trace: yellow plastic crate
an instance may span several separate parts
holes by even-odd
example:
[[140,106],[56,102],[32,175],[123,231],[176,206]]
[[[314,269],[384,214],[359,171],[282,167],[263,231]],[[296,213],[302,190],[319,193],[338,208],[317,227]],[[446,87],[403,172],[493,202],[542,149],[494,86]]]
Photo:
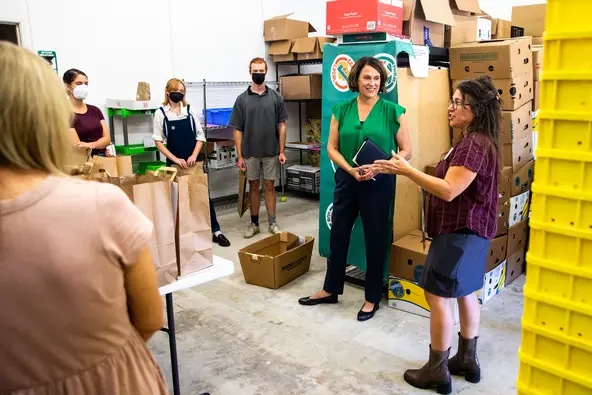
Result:
[[[541,109],[541,119],[545,118],[558,119],[577,119],[581,116],[590,116],[592,113],[592,73],[586,74],[580,73],[567,76],[558,72],[545,71],[542,76],[540,101]],[[592,47],[589,52],[592,53]]]
[[[578,72],[580,78],[586,79],[586,72],[592,70],[592,58],[588,55],[592,49],[592,30],[590,30],[585,37],[579,34],[554,33],[546,32],[544,36],[543,69],[541,80],[549,79],[566,78],[575,78]],[[561,74],[552,74],[560,72]],[[576,75],[570,74],[575,72]]]
[[[538,258],[533,252],[528,252],[529,272],[524,290],[525,300],[522,324],[522,342],[519,353],[521,363],[518,382],[519,393],[527,394],[580,395],[592,393],[592,378],[589,373],[592,365],[592,284],[592,271],[560,264],[556,261]],[[576,271],[581,275],[573,275]]]
[[588,37],[592,35],[589,16],[592,12],[592,2],[589,0],[547,0],[546,23],[545,28],[546,32],[553,33],[577,33],[581,36],[585,36],[587,31]]

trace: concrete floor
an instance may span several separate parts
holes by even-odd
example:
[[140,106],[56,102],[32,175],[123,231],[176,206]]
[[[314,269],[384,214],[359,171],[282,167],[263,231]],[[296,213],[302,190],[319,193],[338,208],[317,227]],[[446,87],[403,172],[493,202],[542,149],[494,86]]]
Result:
[[[212,395],[289,394],[319,395],[324,394],[397,394],[406,395],[430,393],[412,388],[404,382],[402,376],[405,369],[419,367],[426,361],[429,341],[429,320],[425,318],[388,308],[385,300],[373,320],[361,323],[355,319],[364,298],[363,289],[346,284],[346,291],[339,304],[311,307],[299,306],[297,299],[319,289],[324,279],[325,259],[318,255],[316,245],[310,272],[276,291],[245,284],[236,251],[252,242],[241,237],[249,213],[240,220],[234,208],[218,214],[222,229],[233,244],[228,248],[214,247],[215,254],[235,262],[235,275],[174,294],[181,390],[182,395],[197,394],[208,390]],[[455,377],[453,384],[453,394],[516,394],[515,384],[518,368],[517,354],[520,342],[520,322],[523,306],[522,290],[524,282],[524,276],[483,306],[479,350],[483,373],[481,384],[473,385]],[[297,234],[318,236],[318,201],[289,196],[287,204],[278,202],[278,223],[284,229]],[[165,333],[157,333],[149,343],[171,387],[168,341]],[[262,231],[267,229],[266,213],[262,208]],[[266,237],[263,232],[254,239]],[[453,351],[457,348],[454,338]]]

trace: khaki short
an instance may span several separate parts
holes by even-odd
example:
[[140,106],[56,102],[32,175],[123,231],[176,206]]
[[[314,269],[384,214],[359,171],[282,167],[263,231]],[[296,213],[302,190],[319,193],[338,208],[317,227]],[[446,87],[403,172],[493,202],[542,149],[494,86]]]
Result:
[[246,158],[245,161],[247,168],[247,177],[249,181],[260,180],[262,172],[264,180],[272,180],[274,181],[278,178],[280,165],[279,160],[277,155],[272,157],[254,158]]

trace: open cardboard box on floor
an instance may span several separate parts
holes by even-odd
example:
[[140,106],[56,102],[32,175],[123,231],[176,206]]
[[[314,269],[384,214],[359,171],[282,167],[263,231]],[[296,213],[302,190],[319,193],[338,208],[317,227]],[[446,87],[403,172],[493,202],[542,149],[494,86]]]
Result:
[[309,271],[314,242],[314,238],[309,236],[303,237],[287,232],[283,232],[280,234],[272,235],[241,249],[238,253],[245,281],[249,284],[256,285],[272,289],[277,289],[305,273]]

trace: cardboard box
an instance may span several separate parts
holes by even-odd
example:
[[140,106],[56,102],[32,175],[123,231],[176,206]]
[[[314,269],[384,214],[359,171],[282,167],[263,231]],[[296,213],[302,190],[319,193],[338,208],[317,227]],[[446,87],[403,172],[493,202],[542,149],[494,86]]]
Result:
[[532,76],[532,53],[531,49],[532,39],[528,37],[505,40],[495,40],[472,43],[461,44],[450,48],[449,54],[450,60],[450,77],[454,80],[462,80],[474,78],[484,75],[488,75],[493,79],[508,79],[518,77],[527,74]]
[[491,271],[501,263],[506,260],[507,254],[507,250],[508,239],[507,235],[502,235],[491,240],[490,247],[488,253],[486,265],[486,272]]
[[398,35],[393,35],[389,33],[381,32],[366,32],[362,33],[351,33],[340,35],[336,35],[336,44],[360,44],[380,42],[386,42],[396,40],[400,40],[404,36]]
[[521,276],[523,272],[525,256],[526,252],[524,248],[523,248],[507,258],[506,266],[507,264],[506,275],[505,286],[507,286]]
[[281,87],[281,94],[285,100],[319,99],[322,97],[322,77],[320,73],[316,74],[300,74],[288,75],[280,77]]
[[509,220],[508,224],[510,228],[523,221],[528,219],[529,213],[530,191],[521,194],[510,199],[510,213]]
[[542,36],[538,36],[540,37],[532,37],[532,45],[537,46],[543,46],[544,44],[544,40]]
[[526,248],[526,244],[528,228],[528,222],[529,221],[525,220],[518,223],[511,227],[508,231],[508,237],[507,254],[508,256],[513,255],[518,252]]
[[504,166],[502,169],[500,174],[498,178],[498,205],[505,205],[509,200],[511,196],[511,181],[513,173],[513,168],[509,166]]
[[292,13],[288,14],[277,16],[264,21],[264,41],[269,42],[296,39],[294,38],[307,37],[309,33],[317,31],[309,22],[295,20],[288,18]]
[[294,44],[292,48],[292,52],[295,53],[298,60],[311,60],[322,59],[323,55],[323,48],[324,44],[329,43],[335,42],[335,38],[329,37],[304,37],[296,39]]
[[384,32],[396,35],[401,35],[403,30],[403,10],[402,1],[395,1],[390,4],[377,0],[339,0],[335,1],[327,1],[326,6],[326,34],[331,35],[350,33],[379,32]]
[[427,255],[431,242],[427,239],[425,243],[425,249],[422,240],[421,231],[416,230],[396,241],[391,245],[391,249],[389,273],[393,276],[418,283],[422,275]]
[[534,179],[534,160],[532,160],[529,162],[512,175],[511,182],[511,196],[516,196],[531,190],[531,186]]
[[308,236],[302,237],[286,232],[280,234],[272,235],[241,249],[238,253],[240,262],[245,280],[248,284],[256,285],[272,289],[277,289],[305,273],[309,271],[314,242],[314,238]]
[[492,19],[492,39],[498,40],[501,39],[507,39],[511,38],[511,22],[500,19]]
[[523,27],[525,36],[533,36],[538,37],[542,36],[545,30],[546,8],[546,4],[535,4],[537,5],[519,6],[514,6],[512,9],[512,25]]
[[534,89],[533,85],[532,74],[530,73],[509,79],[495,79],[493,82],[500,95],[502,102],[502,109],[506,111],[511,111],[516,110],[528,103],[534,98]]
[[541,45],[534,45],[532,46],[533,56],[533,80],[536,81],[540,81],[541,71],[542,71],[543,53],[543,46]]
[[513,111],[502,111],[502,120],[500,140],[500,144],[510,144],[516,141],[527,137],[529,133],[532,133],[532,113],[530,104],[528,102],[518,109]]
[[467,16],[471,16],[480,15],[484,14],[480,7],[478,0],[450,0],[451,11],[454,15]]
[[455,26],[447,26],[445,29],[445,46],[449,47],[469,42],[473,42],[485,40],[491,40],[491,20],[486,18],[471,16],[465,16],[455,15],[454,17],[456,22]]
[[484,279],[484,285],[482,289],[477,291],[477,295],[480,303],[484,304],[490,300],[502,290],[505,286],[507,264],[505,260],[499,265],[495,268],[485,274]]
[[498,220],[496,237],[507,234],[509,226],[510,208],[508,201],[508,204],[498,205]]
[[272,56],[273,62],[283,62],[292,61],[296,60],[296,54],[292,50],[295,40],[283,40],[281,41],[276,41],[271,43],[268,50],[268,54]]
[[[430,309],[425,298],[424,290],[420,287],[418,283],[395,277],[389,278],[388,296],[388,306],[392,308],[429,318],[430,316]],[[450,304],[453,315],[454,324],[459,324],[459,316],[458,305],[456,299],[450,299]]]
[[286,187],[296,190],[317,194],[320,192],[320,168],[306,165],[292,165],[286,169]]
[[510,144],[504,144],[502,147],[502,158],[504,166],[512,166],[515,173],[521,168],[533,159],[533,137],[531,132],[527,136]]
[[[438,47],[444,47],[445,43],[445,25],[454,26],[455,22],[449,3],[447,1],[435,0],[404,0],[403,25],[403,34],[411,38],[412,43],[421,46],[426,45]],[[424,29],[428,32],[429,42],[425,41]]]
[[540,106],[540,82],[536,80],[533,84],[533,98],[531,108],[533,112],[537,112],[539,110]]

